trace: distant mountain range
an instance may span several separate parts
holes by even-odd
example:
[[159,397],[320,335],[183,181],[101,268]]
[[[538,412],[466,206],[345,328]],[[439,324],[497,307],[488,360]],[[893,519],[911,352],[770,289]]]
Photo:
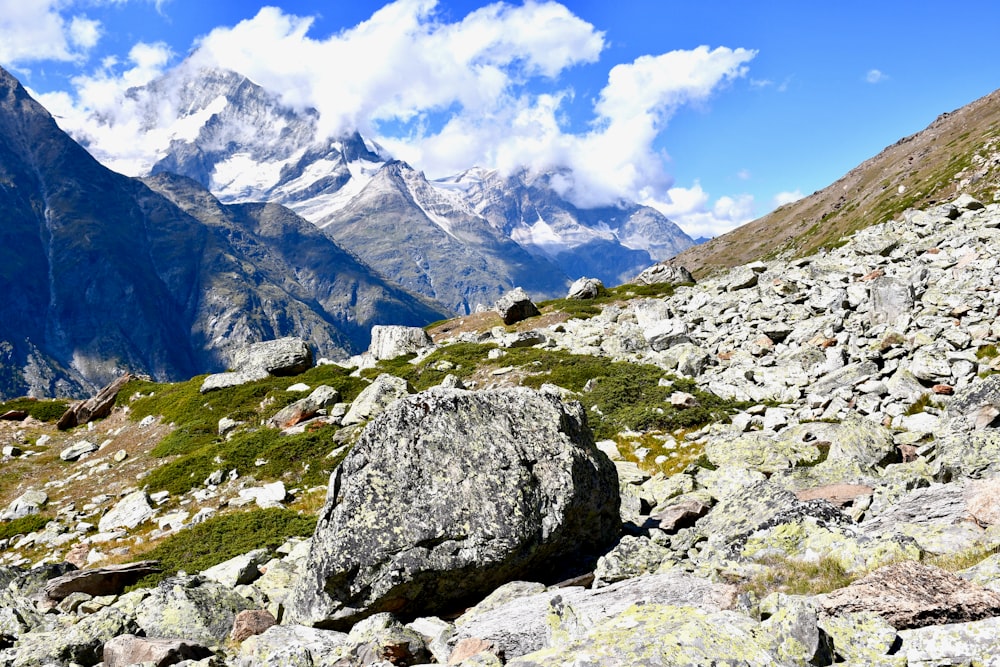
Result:
[[253,341],[295,334],[308,340],[318,355],[343,356],[366,347],[371,325],[380,323],[423,324],[446,315],[443,308],[383,278],[291,210],[277,204],[224,205],[193,180],[163,173],[142,181],[109,171],[69,137],[9,73],[0,69],[0,292],[0,398],[21,395],[81,395],[128,369],[168,381],[227,367],[230,351]]
[[164,133],[170,140],[159,160],[148,165],[148,173],[174,172],[197,181],[225,203],[264,201],[282,203],[323,229],[336,242],[388,278],[439,303],[453,313],[464,314],[492,304],[503,292],[520,285],[537,298],[561,296],[571,281],[582,276],[596,277],[611,285],[624,282],[648,266],[673,255],[695,242],[657,210],[627,202],[602,208],[580,209],[559,195],[552,182],[559,172],[503,174],[475,167],[446,179],[431,180],[355,132],[329,140],[317,135],[318,115],[313,111],[296,111],[282,104],[276,96],[236,72],[196,69],[186,63],[143,87],[131,89],[128,94],[144,119],[144,130]]

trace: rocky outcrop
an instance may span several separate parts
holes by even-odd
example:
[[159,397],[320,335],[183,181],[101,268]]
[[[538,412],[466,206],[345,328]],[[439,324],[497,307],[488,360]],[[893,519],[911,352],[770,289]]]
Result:
[[898,629],[917,628],[929,625],[973,621],[1000,615],[1000,594],[982,588],[946,571],[911,561],[905,561],[884,567],[844,588],[816,597],[817,603],[822,612],[832,615],[842,615],[846,613],[874,612]]
[[[612,464],[594,446],[578,405],[563,404],[558,398],[524,389],[476,392],[437,389],[398,401],[368,425],[353,450],[336,472],[313,541],[306,572],[290,606],[290,617],[300,622],[339,628],[379,611],[422,614],[452,609],[511,580],[528,576],[552,579],[615,538],[619,529],[617,480]],[[374,525],[392,525],[391,530],[371,530]]]
[[504,324],[509,325],[540,314],[538,309],[524,289],[517,287],[505,293],[498,299],[493,308],[499,315]]
[[93,420],[104,418],[110,413],[119,392],[127,383],[136,378],[132,374],[126,373],[101,389],[96,395],[69,408],[58,421],[57,426],[60,430],[70,429],[78,425],[85,424]]
[[260,342],[238,350],[234,353],[232,361],[235,370],[206,376],[200,389],[202,393],[231,386],[235,386],[266,378],[270,375],[279,376],[295,375],[311,368],[313,363],[312,351],[306,342],[296,336]]

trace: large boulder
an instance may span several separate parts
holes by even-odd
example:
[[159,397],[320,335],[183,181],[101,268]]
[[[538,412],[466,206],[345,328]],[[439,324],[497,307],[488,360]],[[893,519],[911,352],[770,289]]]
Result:
[[685,267],[666,263],[662,263],[651,266],[634,278],[631,282],[638,285],[648,285],[664,283],[675,284],[694,284],[695,280],[692,274]]
[[369,354],[376,360],[386,360],[413,353],[432,347],[434,343],[429,334],[423,328],[394,325],[376,325],[371,328],[371,342],[368,349]]
[[397,401],[367,426],[349,456],[332,476],[326,507],[322,510],[303,575],[288,604],[291,621],[338,629],[378,612],[391,611],[408,615],[446,612],[515,579],[551,580],[566,575],[572,566],[587,562],[618,536],[620,530],[618,481],[614,466],[594,445],[581,406],[522,387],[478,392],[437,388]]
[[64,430],[99,419],[107,417],[110,413],[119,392],[129,381],[136,379],[133,375],[126,373],[101,389],[96,395],[69,408],[62,416],[57,424],[57,429]]
[[300,338],[286,337],[279,339],[255,343],[234,353],[232,360],[234,371],[210,375],[206,377],[200,389],[201,393],[232,386],[236,386],[263,379],[269,376],[287,376],[296,375],[313,367],[313,354],[307,343]]
[[498,313],[505,324],[509,325],[540,314],[538,308],[531,300],[526,291],[518,287],[503,295],[494,305],[494,310]]

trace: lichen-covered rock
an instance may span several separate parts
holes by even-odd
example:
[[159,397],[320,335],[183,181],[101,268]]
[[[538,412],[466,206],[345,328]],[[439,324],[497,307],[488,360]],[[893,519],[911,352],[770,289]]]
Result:
[[21,636],[14,645],[15,657],[11,667],[35,667],[52,664],[62,665],[75,663],[83,665],[93,665],[103,660],[103,643],[119,635],[139,632],[135,615],[132,609],[124,610],[114,607],[106,607],[98,612],[84,617],[76,624],[57,630],[27,633]]
[[769,596],[761,602],[761,615],[766,616],[756,634],[763,645],[769,648],[781,661],[797,664],[825,665],[833,663],[833,646],[829,637],[817,624],[818,619],[815,607],[806,599],[777,593]]
[[594,586],[599,588],[608,584],[646,574],[653,574],[663,566],[670,567],[672,551],[644,537],[625,535],[614,548],[599,559],[595,572]]
[[211,645],[225,640],[231,631],[236,614],[251,607],[250,602],[227,587],[200,577],[171,577],[151,591],[148,597],[139,604],[137,611],[138,624],[146,636],[161,637],[179,637]]
[[759,624],[740,613],[723,611],[712,613],[695,608],[654,604],[644,604],[631,607],[591,629],[585,636],[508,661],[508,667],[540,667],[554,665],[600,665],[604,667],[628,667],[636,665],[714,665],[731,664],[746,667],[777,667],[803,664],[782,660],[765,646],[756,633]]
[[338,648],[331,657],[336,664],[365,665],[385,664],[400,665],[413,665],[427,662],[430,658],[422,636],[417,632],[399,623],[390,613],[380,613],[365,619],[354,625],[349,632],[344,645]]
[[324,659],[333,654],[348,642],[346,633],[318,629],[297,625],[274,625],[261,634],[252,636],[244,640],[233,664],[237,667],[313,667],[332,663]]
[[902,644],[900,652],[906,657],[908,667],[937,667],[941,665],[997,665],[997,657],[1000,653],[1000,617],[993,617],[971,622],[937,625],[905,630],[898,633]]
[[504,582],[522,578],[561,575],[567,566],[592,554],[617,537],[620,530],[618,484],[613,465],[594,445],[579,403],[565,404],[554,396],[520,388],[475,392],[437,388],[396,402],[367,426],[351,452],[332,477],[326,508],[322,509],[304,576],[290,603],[290,616],[294,621],[342,627],[379,611],[431,614],[486,594]]
[[836,658],[842,661],[859,664],[874,664],[877,660],[886,656],[894,649],[898,640],[896,629],[881,616],[873,612],[850,612],[835,616],[823,616],[818,621],[818,626],[832,639]]
[[367,352],[376,360],[383,360],[392,359],[407,354],[415,353],[433,346],[433,341],[430,336],[423,328],[394,325],[376,325],[371,328],[371,342]]
[[1000,615],[1000,594],[984,589],[949,572],[913,561],[904,561],[885,566],[846,587],[816,597],[817,606],[825,613],[835,615],[868,611],[880,614],[896,629],[915,628],[931,625],[978,620]]
[[726,437],[712,438],[705,447],[705,454],[715,466],[737,466],[765,473],[771,473],[803,464],[817,461],[820,457],[820,451],[815,441],[807,441],[794,437],[778,437],[760,433],[749,433],[741,434],[733,433]]
[[380,374],[371,384],[359,393],[340,422],[346,426],[360,423],[375,416],[383,411],[389,405],[396,400],[408,395],[407,382],[403,379],[387,374]]
[[760,481],[741,488],[720,500],[696,525],[694,530],[705,537],[707,546],[703,551],[711,557],[732,558],[741,554],[749,538],[759,531],[767,531],[783,524],[798,524],[806,519],[813,527],[840,526],[850,526],[854,521],[833,506],[823,500],[799,501],[794,494],[766,481]]
[[454,642],[470,636],[489,641],[509,660],[562,642],[583,637],[596,626],[620,614],[633,605],[649,604],[685,606],[711,612],[734,608],[737,596],[735,586],[715,583],[679,570],[671,570],[662,574],[642,576],[590,590],[579,587],[553,588],[535,594],[517,597],[486,611],[475,609],[457,619]]
[[500,316],[504,324],[510,325],[541,313],[523,288],[518,287],[503,294],[494,305],[494,309]]
[[433,613],[487,593],[506,581],[532,576],[558,576],[617,537],[619,530],[617,477],[610,461],[595,448],[579,403],[565,404],[554,396],[521,388],[474,392],[437,388],[396,402],[366,427],[357,444],[334,474],[326,507],[321,512],[304,578],[289,605],[293,620],[342,627],[379,611]]

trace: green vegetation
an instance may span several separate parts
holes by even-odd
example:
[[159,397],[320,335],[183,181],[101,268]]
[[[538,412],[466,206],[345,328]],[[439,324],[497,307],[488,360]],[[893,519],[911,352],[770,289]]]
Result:
[[39,514],[35,514],[5,522],[0,522],[0,540],[8,539],[18,535],[25,535],[43,529],[52,518]]
[[[742,403],[725,400],[698,388],[693,380],[677,378],[652,365],[610,361],[604,358],[536,348],[511,348],[495,359],[488,358],[489,352],[497,346],[490,344],[459,343],[440,348],[418,364],[411,364],[412,357],[382,362],[364,373],[372,378],[384,372],[406,379],[416,391],[437,385],[449,372],[463,378],[472,375],[479,368],[514,367],[521,385],[538,389],[542,384],[550,383],[577,393],[587,412],[591,428],[598,439],[610,438],[623,431],[672,431],[677,429],[696,428],[713,421],[728,419],[728,414],[748,406]],[[690,393],[697,399],[697,406],[683,408],[671,406],[668,399],[675,390]]]
[[300,515],[292,510],[276,508],[233,513],[211,518],[201,523],[167,537],[149,551],[137,556],[142,559],[158,560],[164,572],[146,577],[134,587],[155,586],[158,582],[181,571],[198,572],[237,556],[259,548],[275,549],[291,537],[308,537],[315,531],[316,518]]
[[30,416],[43,422],[57,422],[66,411],[69,404],[63,400],[42,400],[26,397],[0,402],[0,414],[14,410],[23,410]]
[[579,319],[586,319],[597,315],[601,313],[603,305],[624,301],[635,298],[643,298],[666,297],[672,296],[679,285],[667,283],[659,283],[650,285],[642,285],[626,284],[611,288],[601,288],[597,297],[590,299],[555,299],[541,302],[537,304],[542,313],[557,312],[562,312]]
[[261,428],[236,432],[229,440],[217,435],[219,418],[227,417],[256,424],[304,395],[284,390],[291,384],[301,381],[313,387],[324,384],[337,388],[346,401],[352,400],[363,387],[365,382],[349,376],[349,371],[334,365],[322,365],[293,378],[273,377],[243,385],[199,394],[204,375],[178,384],[160,384],[139,380],[128,383],[119,395],[119,405],[129,405],[131,419],[138,420],[149,415],[159,416],[176,427],[151,451],[154,456],[177,458],[151,471],[144,481],[152,490],[166,490],[174,494],[181,494],[200,484],[215,470],[237,470],[240,475],[251,475],[259,479],[287,479],[292,483],[315,485],[324,483],[338,460],[325,458],[335,447],[332,438],[334,427],[324,427],[288,437],[273,429]]
[[924,393],[906,409],[904,415],[911,416],[925,412],[927,408],[937,408],[941,407],[939,403],[933,400],[933,395],[929,393]]
[[983,360],[986,359],[993,359],[1000,355],[995,344],[988,344],[977,349],[976,355],[977,359]]
[[986,545],[980,544],[956,553],[931,556],[928,561],[931,565],[953,572],[960,571],[971,567],[996,554],[1000,553],[1000,545]]
[[807,561],[781,556],[772,556],[760,561],[767,569],[740,584],[741,591],[755,594],[759,600],[771,593],[778,592],[794,595],[816,595],[829,592],[847,586],[859,576],[847,572],[836,557],[824,556],[815,562]]
[[324,426],[301,434],[283,435],[276,429],[268,428],[239,432],[231,439],[207,444],[151,471],[143,482],[153,491],[165,490],[173,494],[182,494],[199,485],[215,470],[229,471],[235,469],[242,476],[252,476],[259,479],[287,479],[292,482],[309,486],[325,484],[332,471],[346,453],[334,458],[326,458],[335,447],[332,436],[337,429],[332,426]]

